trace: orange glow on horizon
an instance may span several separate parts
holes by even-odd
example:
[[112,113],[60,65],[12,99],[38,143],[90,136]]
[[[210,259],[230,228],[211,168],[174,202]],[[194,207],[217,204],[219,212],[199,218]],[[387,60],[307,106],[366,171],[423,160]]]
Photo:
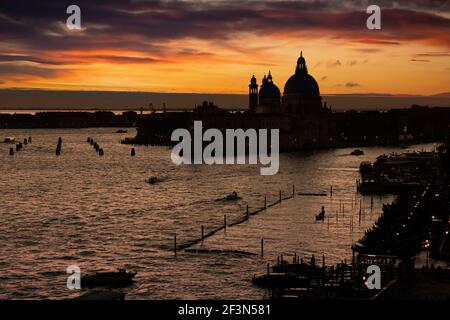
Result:
[[[0,88],[36,88],[56,90],[88,90],[135,91],[177,93],[218,93],[247,94],[250,77],[255,74],[260,85],[263,75],[271,71],[276,85],[283,91],[284,84],[293,73],[299,52],[302,50],[306,59],[309,72],[318,82],[322,94],[381,93],[430,95],[450,91],[450,53],[444,48],[422,43],[381,44],[366,40],[348,42],[324,37],[308,38],[300,40],[280,35],[262,36],[240,33],[224,44],[209,40],[187,39],[165,42],[163,52],[144,52],[139,50],[121,49],[63,50],[57,53],[42,53],[40,57],[51,59],[51,64],[25,61],[2,62],[3,65],[14,64],[25,71],[6,75],[0,83]],[[428,57],[416,57],[416,55],[430,53]],[[8,54],[15,54],[14,50],[9,50]]]

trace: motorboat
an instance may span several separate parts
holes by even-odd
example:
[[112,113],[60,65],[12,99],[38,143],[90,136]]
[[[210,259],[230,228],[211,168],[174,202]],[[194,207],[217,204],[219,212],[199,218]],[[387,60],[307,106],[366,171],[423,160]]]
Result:
[[230,201],[235,201],[241,199],[238,195],[237,192],[233,191],[233,192],[226,196],[225,199],[225,200]]
[[150,184],[155,184],[159,182],[160,180],[155,176],[153,176],[149,178],[147,182]]
[[356,156],[364,155],[364,152],[363,151],[359,149],[357,149],[353,150],[350,154]]
[[135,272],[130,272],[123,269],[118,269],[118,271],[97,272],[93,274],[87,274],[81,278],[81,287],[120,287],[125,286],[131,284],[132,280],[137,273]]
[[4,139],[4,143],[15,143],[15,138],[13,137],[7,137]]

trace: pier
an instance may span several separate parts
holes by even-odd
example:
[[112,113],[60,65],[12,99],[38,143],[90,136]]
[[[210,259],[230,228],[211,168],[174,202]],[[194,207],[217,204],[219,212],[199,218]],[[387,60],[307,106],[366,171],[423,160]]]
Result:
[[[218,232],[234,226],[241,224],[249,220],[251,216],[255,216],[264,212],[269,208],[279,205],[284,201],[295,198],[295,187],[293,184],[292,193],[285,197],[280,189],[278,200],[268,204],[267,201],[267,195],[264,196],[264,203],[262,207],[250,210],[248,205],[246,205],[246,211],[242,213],[241,217],[235,220],[228,223],[226,215],[224,218],[224,224],[213,229],[206,233],[203,224],[201,227],[201,236],[196,239],[189,240],[181,244],[177,244],[176,236],[174,239],[174,243],[173,250],[175,253],[179,251],[184,250],[187,252],[198,252],[194,250],[187,250],[195,245],[200,243],[204,240],[214,235]],[[263,240],[261,243],[261,248],[263,248]],[[260,251],[263,252],[263,249]]]

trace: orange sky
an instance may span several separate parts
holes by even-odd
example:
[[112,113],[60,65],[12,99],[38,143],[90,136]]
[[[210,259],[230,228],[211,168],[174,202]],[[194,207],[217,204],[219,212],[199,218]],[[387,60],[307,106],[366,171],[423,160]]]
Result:
[[303,1],[303,7],[295,7],[296,3],[288,2],[292,7],[268,4],[253,10],[248,2],[240,5],[230,1],[203,1],[204,8],[194,9],[187,4],[178,7],[161,2],[148,2],[146,7],[134,7],[131,1],[128,13],[133,10],[132,19],[128,21],[120,2],[112,2],[113,14],[105,7],[95,7],[81,0],[83,31],[69,31],[64,24],[65,16],[52,1],[42,1],[48,16],[45,21],[34,14],[14,10],[14,1],[0,16],[0,40],[0,88],[41,88],[46,89],[213,93],[247,93],[249,78],[255,74],[260,84],[262,76],[271,71],[275,82],[282,91],[285,82],[293,72],[298,55],[302,49],[310,74],[317,79],[322,94],[343,93],[381,93],[430,95],[450,91],[450,21],[447,8],[396,8],[390,7],[382,8],[382,31],[370,31],[365,26],[365,5],[335,11],[333,7],[315,7],[313,2]]

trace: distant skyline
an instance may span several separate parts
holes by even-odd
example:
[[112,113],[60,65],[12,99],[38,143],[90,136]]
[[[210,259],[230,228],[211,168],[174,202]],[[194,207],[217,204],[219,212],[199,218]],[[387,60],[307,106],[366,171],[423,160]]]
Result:
[[[220,107],[225,109],[244,110],[248,109],[248,94],[172,93],[137,92],[115,91],[69,91],[47,90],[17,89],[0,89],[0,113],[4,110],[55,110],[59,109],[82,110],[132,110],[139,111],[142,106],[146,112],[152,109],[161,110],[164,102],[169,110],[190,110],[204,101],[213,102]],[[425,106],[436,107],[450,107],[450,92],[429,96],[409,95],[367,94],[346,94],[322,95],[322,101],[327,103],[334,110],[357,110],[380,109],[385,110],[393,108],[408,108],[415,104]]]
[[[247,94],[249,79],[254,73],[260,85],[263,76],[271,71],[275,83],[283,90],[284,83],[294,71],[296,59],[302,49],[307,61],[310,74],[318,81],[322,95],[333,94],[355,94],[432,95],[450,92],[450,2],[445,0],[423,1],[328,1],[305,0],[301,1],[232,1],[228,0],[200,1],[75,1],[81,9],[82,30],[68,30],[65,25],[67,7],[72,2],[43,0],[39,1],[4,0],[0,6],[0,88],[90,91],[118,91],[180,93]],[[369,4],[378,4],[382,10],[382,30],[368,30],[366,26],[366,9]]]

